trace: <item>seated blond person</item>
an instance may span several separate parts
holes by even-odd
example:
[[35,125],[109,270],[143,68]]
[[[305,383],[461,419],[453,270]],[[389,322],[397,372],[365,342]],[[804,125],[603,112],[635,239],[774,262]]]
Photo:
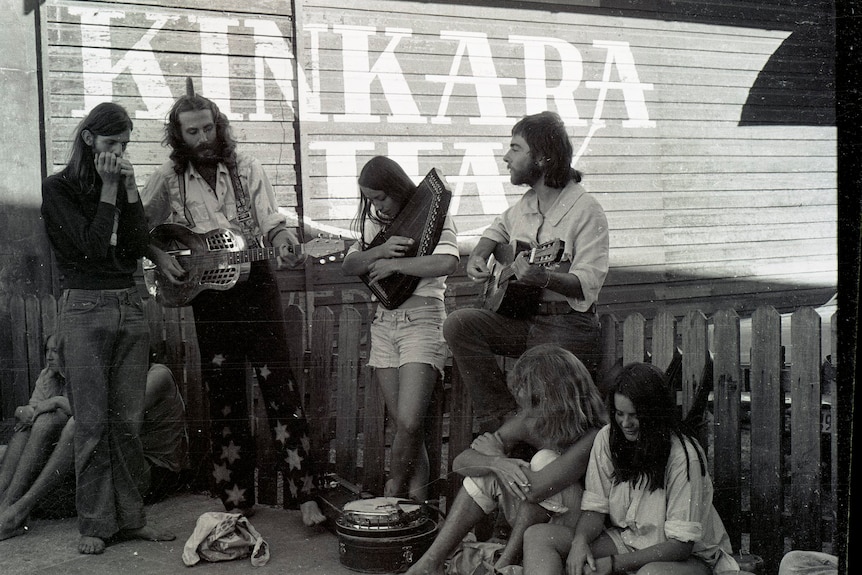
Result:
[[[494,567],[499,570],[520,563],[524,533],[530,525],[549,521],[574,526],[578,520],[583,481],[594,437],[607,418],[601,397],[586,367],[570,352],[556,345],[544,344],[530,349],[520,357],[510,373],[508,385],[519,406],[517,414],[502,424],[497,431],[480,435],[469,448],[455,458],[452,469],[465,477],[462,488],[457,495],[441,529],[428,551],[408,570],[407,575],[443,575],[446,560],[472,528],[486,515],[499,508],[511,526],[511,534]],[[512,450],[519,444],[526,444],[536,452],[530,462],[512,456]]]
[[[144,415],[140,436],[147,466],[139,482],[139,488],[147,501],[151,502],[162,498],[180,486],[180,473],[186,462],[188,445],[184,404],[170,369],[159,363],[152,363],[148,371]],[[75,420],[70,416],[53,444],[48,444],[47,459],[42,467],[33,466],[38,473],[34,481],[25,481],[28,477],[32,478],[33,468],[22,474],[18,483],[13,478],[14,489],[8,489],[0,506],[0,540],[21,535],[28,518],[36,509],[49,516],[69,516],[74,514],[75,486],[73,441]],[[10,465],[12,461],[6,460],[3,467]]]
[[46,340],[45,349],[46,367],[40,372],[28,404],[16,407],[14,433],[9,442],[0,469],[0,512],[19,499],[45,464],[71,415],[70,403],[66,395],[65,380],[59,371],[59,359],[56,346],[56,338],[52,335]]

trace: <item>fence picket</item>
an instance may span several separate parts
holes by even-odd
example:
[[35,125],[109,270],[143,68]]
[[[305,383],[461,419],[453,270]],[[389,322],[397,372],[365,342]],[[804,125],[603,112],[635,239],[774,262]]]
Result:
[[356,482],[357,456],[357,419],[359,414],[358,403],[359,337],[361,333],[361,317],[358,311],[352,307],[346,305],[340,314],[339,323],[337,366],[336,424],[335,438],[336,474],[354,483]]
[[805,307],[794,312],[791,317],[792,360],[791,372],[791,511],[793,518],[793,549],[808,549],[819,548],[822,544],[820,526],[822,514],[820,492],[820,405],[821,401],[820,380],[821,336],[821,318],[813,308]]
[[716,313],[714,317],[714,429],[714,476],[715,492],[721,495],[715,498],[715,506],[726,527],[733,549],[739,549],[741,544],[741,514],[742,486],[740,415],[741,392],[740,347],[740,324],[738,315],[732,310],[724,310]]
[[751,548],[764,559],[765,564],[776,566],[783,555],[784,545],[781,527],[784,502],[782,482],[783,468],[783,396],[780,379],[781,367],[781,317],[775,309],[770,306],[756,309],[752,317],[750,386],[751,402],[751,464]]
[[628,316],[623,323],[623,363],[624,365],[634,362],[641,362],[645,361],[646,352],[645,329],[646,322],[643,316],[639,312]]
[[673,315],[667,312],[660,312],[653,321],[652,354],[652,363],[662,371],[666,371],[673,359],[676,349],[676,321]]

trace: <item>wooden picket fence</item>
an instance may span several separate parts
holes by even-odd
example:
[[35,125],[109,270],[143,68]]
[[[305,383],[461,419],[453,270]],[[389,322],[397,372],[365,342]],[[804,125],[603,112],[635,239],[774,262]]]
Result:
[[[684,412],[692,406],[708,365],[712,365],[711,417],[704,440],[709,446],[716,497],[715,504],[731,536],[732,547],[762,556],[767,573],[774,573],[786,548],[829,549],[836,532],[837,435],[824,427],[834,420],[839,391],[832,365],[821,360],[826,354],[835,359],[836,319],[831,317],[832,350],[821,351],[821,317],[813,308],[801,308],[791,315],[791,342],[781,342],[781,314],[767,306],[752,314],[750,363],[741,363],[740,319],[733,310],[719,311],[709,318],[696,309],[679,318],[662,312],[649,320],[636,313],[620,321],[610,314],[601,316],[605,371],[616,362],[650,361],[664,370],[681,354],[681,386],[677,393]],[[381,493],[386,474],[389,439],[384,403],[365,365],[369,340],[367,319],[352,305],[339,306],[337,315],[328,307],[317,307],[309,320],[299,306],[286,307],[286,330],[292,341],[290,362],[300,382],[312,428],[317,461],[329,462],[326,469],[372,493]],[[0,316],[0,406],[7,421],[16,406],[26,402],[43,362],[42,340],[56,325],[57,302],[53,297],[11,296]],[[202,482],[208,481],[208,414],[190,308],[168,309],[147,301],[152,338],[165,343],[169,365],[179,381],[187,403],[192,460]],[[433,467],[432,497],[451,498],[461,483],[451,472],[452,458],[469,445],[473,435],[470,396],[450,368],[437,386],[426,432]],[[249,376],[250,405],[258,444],[258,501],[274,504],[284,501],[264,409],[253,379]],[[792,346],[792,363],[784,364],[782,344]]]

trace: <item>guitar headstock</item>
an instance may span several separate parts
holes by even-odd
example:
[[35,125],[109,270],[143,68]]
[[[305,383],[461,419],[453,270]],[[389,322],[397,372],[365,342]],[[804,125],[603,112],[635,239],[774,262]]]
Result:
[[321,235],[302,245],[302,252],[307,255],[309,259],[315,260],[315,263],[323,264],[330,263],[343,259],[346,248],[346,243],[344,239],[339,236],[331,235]]
[[529,263],[533,265],[549,265],[561,261],[564,251],[564,242],[558,238],[539,245],[530,250]]

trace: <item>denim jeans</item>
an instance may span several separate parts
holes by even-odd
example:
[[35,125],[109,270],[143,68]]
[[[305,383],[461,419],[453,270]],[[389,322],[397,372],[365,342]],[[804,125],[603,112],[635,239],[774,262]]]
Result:
[[65,289],[61,301],[58,338],[60,362],[67,380],[68,395],[76,422],[74,440],[76,480],[76,502],[79,530],[82,535],[107,539],[121,530],[141,528],[146,524],[142,499],[136,480],[143,473],[145,466],[139,434],[143,416],[149,348],[149,331],[139,294],[135,288],[109,290]]
[[504,375],[499,367],[496,356],[518,357],[529,348],[546,343],[556,344],[574,353],[595,377],[600,355],[600,327],[596,313],[576,312],[553,315],[537,315],[524,319],[513,319],[489,310],[465,308],[452,311],[444,323],[444,336],[449,346],[459,374],[471,395],[474,416],[479,418],[499,415],[516,408],[516,403],[507,386]]

